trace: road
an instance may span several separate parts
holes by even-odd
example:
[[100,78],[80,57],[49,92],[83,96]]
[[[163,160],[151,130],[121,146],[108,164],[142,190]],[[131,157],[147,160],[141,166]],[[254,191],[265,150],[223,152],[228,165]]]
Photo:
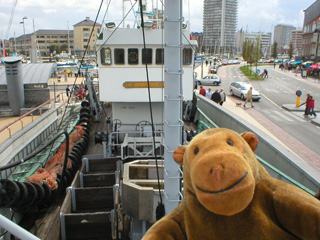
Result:
[[[269,78],[261,81],[250,81],[253,86],[261,92],[263,98],[258,102],[254,102],[255,109],[247,108],[246,112],[256,119],[262,125],[271,132],[293,151],[303,159],[312,164],[320,168],[320,151],[318,139],[320,139],[320,128],[310,122],[311,118],[304,118],[303,112],[295,114],[282,108],[283,104],[295,104],[297,99],[295,92],[300,89],[303,94],[301,100],[302,104],[305,100],[306,93],[310,93],[315,99],[316,108],[320,109],[320,83],[309,79],[305,80],[300,77],[296,77],[294,73],[282,72],[278,68],[274,69],[272,66],[259,67],[261,72],[265,67],[269,73]],[[248,81],[239,69],[239,65],[231,65],[219,68],[218,73],[222,80],[221,86],[217,87],[211,87],[211,89],[224,88],[228,95],[228,99],[237,102],[243,102],[239,98],[229,95],[229,84],[233,81]],[[317,117],[320,118],[320,113]],[[208,89],[207,85],[205,88]]]

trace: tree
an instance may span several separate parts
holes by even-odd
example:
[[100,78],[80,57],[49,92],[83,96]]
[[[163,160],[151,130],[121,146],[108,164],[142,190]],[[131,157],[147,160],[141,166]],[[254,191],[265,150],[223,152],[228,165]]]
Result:
[[290,42],[289,47],[288,54],[290,60],[293,56],[293,55],[294,50],[292,42]]
[[53,53],[55,50],[55,44],[53,42],[52,45],[50,47],[50,53]]
[[242,55],[243,59],[246,61],[251,64],[252,58],[252,44],[251,40],[247,39],[243,42]]
[[277,44],[278,46],[277,42],[274,42],[272,46],[272,56],[275,60],[277,58],[278,54],[278,49]]

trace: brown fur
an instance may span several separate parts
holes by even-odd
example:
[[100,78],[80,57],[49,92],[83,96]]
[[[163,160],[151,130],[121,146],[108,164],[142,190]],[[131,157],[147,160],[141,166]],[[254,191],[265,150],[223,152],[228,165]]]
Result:
[[219,128],[205,131],[195,137],[188,146],[179,147],[174,154],[177,163],[182,164],[181,155],[183,155],[184,177],[184,200],[169,214],[154,224],[144,236],[143,240],[182,239],[196,240],[201,239],[225,240],[236,239],[256,240],[261,239],[283,240],[300,239],[320,239],[320,203],[315,197],[296,187],[285,183],[271,177],[257,160],[253,152],[256,148],[258,139],[253,133],[244,133],[240,135],[233,131]]

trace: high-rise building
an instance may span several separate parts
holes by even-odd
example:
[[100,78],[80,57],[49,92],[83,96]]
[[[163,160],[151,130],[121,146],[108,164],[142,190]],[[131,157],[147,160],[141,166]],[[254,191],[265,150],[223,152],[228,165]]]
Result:
[[294,31],[295,27],[291,25],[289,25],[279,24],[274,27],[274,42],[277,42],[278,46],[278,49],[280,53],[286,52],[288,50],[291,39],[291,34],[293,29]]
[[293,46],[295,56],[301,56],[302,44],[302,38],[303,30],[300,28],[296,28],[296,29],[292,31],[291,36],[291,42]]
[[234,53],[235,47],[235,41],[237,24],[238,8],[238,0],[204,0],[203,21],[203,44],[202,48],[205,52],[209,52],[215,54]]
[[245,40],[250,40],[251,42],[255,42],[259,39],[261,43],[261,50],[262,54],[264,57],[272,55],[271,54],[271,39],[272,33],[254,32],[243,31],[242,29],[237,32],[236,41],[236,50],[238,54],[241,54],[242,53],[242,49],[243,43]]

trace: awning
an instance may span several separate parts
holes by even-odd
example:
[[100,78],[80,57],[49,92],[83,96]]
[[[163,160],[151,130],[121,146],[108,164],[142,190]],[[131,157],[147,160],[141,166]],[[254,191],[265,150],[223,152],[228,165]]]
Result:
[[301,64],[303,62],[301,61],[295,61],[294,64]]
[[314,69],[320,69],[320,65],[316,64],[312,65],[308,68],[312,69],[316,70]]

